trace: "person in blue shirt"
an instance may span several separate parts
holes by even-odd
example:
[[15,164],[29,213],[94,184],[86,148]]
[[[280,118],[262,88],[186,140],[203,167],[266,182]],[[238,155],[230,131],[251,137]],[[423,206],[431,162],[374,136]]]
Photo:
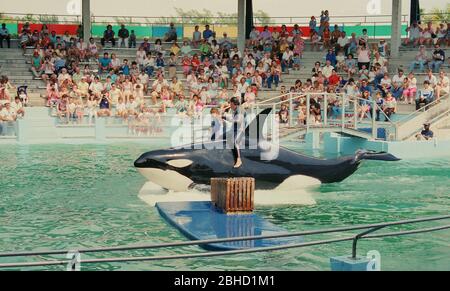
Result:
[[359,91],[362,92],[368,91],[372,96],[373,91],[372,87],[368,85],[368,84],[367,80],[362,80],[361,83],[361,87],[360,85]]
[[109,72],[108,77],[109,77],[111,78],[111,82],[114,83],[115,83],[118,77],[114,69],[111,69]]
[[332,66],[335,67],[337,62],[336,57],[336,55],[333,49],[329,49],[329,50],[326,56],[326,61],[330,61]]
[[206,24],[205,29],[203,32],[203,37],[205,40],[209,40],[213,35],[213,31],[209,29],[211,28],[209,27],[211,26],[207,25]]
[[7,28],[5,23],[4,22],[1,26],[0,31],[0,48],[3,48],[3,40],[6,40],[8,48],[10,48],[10,42],[11,36]]
[[403,87],[398,84],[400,83],[395,82],[391,87],[390,91],[392,95],[397,101],[400,100],[403,95]]
[[109,71],[109,70],[111,67],[111,60],[108,53],[104,53],[104,55],[103,57],[99,59],[99,74],[102,74],[104,70],[105,71]]
[[416,135],[417,140],[419,140],[419,141],[424,139],[428,141],[434,138],[434,134],[433,131],[430,130],[430,123],[426,123],[422,126],[424,126],[424,128],[421,132],[420,134]]
[[165,67],[165,63],[162,53],[158,53],[157,57],[155,61],[155,67],[158,69],[163,68]]
[[317,23],[315,16],[312,16],[310,21],[309,24],[310,33],[312,34],[313,31],[316,31]]
[[424,81],[424,86],[419,92],[419,97],[416,101],[416,110],[418,110],[421,108],[426,106],[430,103],[434,101],[434,90],[431,86],[429,81]]
[[177,41],[177,31],[174,25],[174,23],[170,23],[170,27],[168,31],[165,35],[165,40],[166,42],[170,42]]
[[53,30],[50,35],[50,42],[54,45],[55,45],[58,37],[56,34],[56,31]]
[[115,41],[116,43],[115,37],[115,33],[113,30],[111,25],[108,25],[106,31],[105,29],[103,37],[101,40],[101,44],[104,48],[106,42],[111,42],[113,47],[115,47]]
[[121,68],[122,73],[126,76],[129,76],[130,74],[130,67],[128,63],[128,60],[126,59],[124,59],[124,62]]
[[430,70],[434,70],[434,72],[439,72],[442,65],[444,64],[445,60],[445,54],[444,50],[441,49],[439,44],[435,44],[435,49],[432,55],[432,60],[429,61],[428,65]]

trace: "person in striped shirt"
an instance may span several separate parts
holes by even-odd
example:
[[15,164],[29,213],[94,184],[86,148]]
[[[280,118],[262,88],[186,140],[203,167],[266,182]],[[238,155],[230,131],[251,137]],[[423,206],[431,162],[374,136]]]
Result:
[[417,100],[416,101],[416,110],[418,110],[423,107],[428,105],[429,103],[433,102],[434,98],[434,90],[431,86],[429,81],[425,81],[424,83],[424,87],[419,91],[419,96]]

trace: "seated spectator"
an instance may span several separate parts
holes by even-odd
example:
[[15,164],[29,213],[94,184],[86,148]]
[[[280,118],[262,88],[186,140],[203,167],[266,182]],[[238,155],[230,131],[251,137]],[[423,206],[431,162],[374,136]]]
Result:
[[0,112],[0,121],[7,122],[15,122],[17,119],[17,115],[13,108],[12,109],[10,101],[6,101],[3,105],[3,107]]
[[27,106],[29,101],[27,91],[27,86],[19,86],[17,90],[17,97],[19,97],[19,99],[23,106]]
[[370,116],[370,115],[372,111],[372,100],[371,93],[367,90],[361,90],[362,94],[358,102],[359,104],[359,117],[360,121],[363,121],[366,116]]
[[282,71],[285,72],[287,68],[288,69],[292,69],[293,63],[293,59],[294,55],[292,50],[288,49],[290,48],[288,46],[282,56],[282,61],[281,63],[282,67]]
[[199,49],[201,54],[201,61],[203,62],[208,56],[208,59],[211,55],[211,47],[209,43],[206,39],[204,39],[201,44]]
[[99,105],[99,109],[97,113],[97,116],[100,117],[107,117],[111,116],[111,100],[109,96],[109,94],[102,94],[101,97]]
[[177,41],[177,31],[174,25],[174,23],[170,23],[169,30],[166,32],[164,41],[166,42],[170,42]]
[[445,52],[441,49],[439,44],[435,44],[435,49],[432,55],[432,57],[429,63],[429,69],[433,70],[435,72],[439,72],[442,65],[444,64],[445,60]]
[[112,67],[112,63],[108,53],[104,53],[103,57],[98,60],[99,66],[99,74],[103,74],[105,70],[106,71],[109,71]]
[[404,75],[404,71],[402,69],[398,69],[398,73],[392,78],[392,83],[398,83],[400,86],[403,85],[404,80],[406,76]]
[[31,34],[28,32],[24,30],[19,36],[19,40],[20,46],[22,49],[24,55],[26,52],[26,48],[29,46],[33,45],[32,39],[31,38]]
[[319,34],[315,31],[313,31],[311,37],[311,51],[319,51],[320,49],[320,38]]
[[425,77],[424,81],[428,81],[430,85],[433,89],[436,87],[438,81],[436,76],[433,75],[433,71],[429,69],[427,71],[427,75]]
[[339,51],[336,57],[336,66],[335,66],[337,70],[342,71],[344,69],[345,65],[346,58],[343,51]]
[[421,108],[426,106],[430,103],[434,101],[434,90],[431,86],[429,81],[424,81],[424,86],[419,92],[419,96],[417,100],[416,101],[416,110],[418,110]]
[[417,141],[426,141],[430,140],[434,138],[434,134],[433,131],[430,130],[430,123],[426,123],[422,126],[424,126],[423,130],[418,134],[414,137],[416,137]]
[[262,45],[265,45],[272,42],[272,35],[270,31],[268,26],[264,26],[263,30],[259,35],[259,40]]
[[182,46],[180,50],[181,51],[181,55],[184,56],[190,56],[192,52],[192,48],[191,47],[187,41],[184,41]]
[[5,40],[7,44],[7,47],[10,48],[10,42],[11,36],[8,29],[7,28],[5,23],[4,22],[1,26],[0,31],[0,48],[3,48],[3,40]]
[[[129,29],[126,29],[125,25],[121,25],[121,29],[118,32],[119,42],[119,46],[122,47],[127,47],[128,44],[129,46],[129,40],[130,34],[128,30]],[[131,46],[130,47],[131,49]]]
[[415,101],[417,92],[417,79],[415,78],[413,73],[410,73],[403,83],[403,99],[404,99],[406,103],[411,104]]
[[346,33],[347,32],[341,32],[339,37],[336,42],[335,48],[335,52],[337,55],[339,51],[343,51],[343,52],[347,53],[348,50],[350,45],[350,41],[347,36]]
[[377,51],[374,54],[374,58],[372,62],[372,64],[379,64],[383,67],[387,67],[389,65],[388,60],[384,57]]
[[328,60],[327,59],[326,64],[322,69],[321,71],[324,77],[327,79],[332,75],[332,70],[333,72],[334,68],[332,65],[330,60]]
[[111,42],[112,46],[115,47],[116,40],[115,37],[115,33],[113,30],[111,25],[108,25],[106,30],[105,31],[101,40],[101,44],[104,48],[106,42]]
[[144,48],[143,49],[147,54],[150,53],[151,49],[151,45],[148,38],[144,38],[143,44],[142,42],[140,46],[140,47]]
[[281,107],[280,111],[278,113],[279,122],[280,124],[285,125],[289,123],[289,110],[288,110],[286,105],[284,103]]
[[434,33],[431,22],[427,23],[427,28],[421,30],[421,32],[419,42],[420,45],[431,46],[433,43],[433,34],[436,38],[436,36]]
[[343,68],[343,71],[347,73],[349,79],[353,77],[358,71],[357,64],[357,60],[354,59],[353,54],[349,54],[346,60],[345,59],[345,64]]
[[91,37],[89,40],[89,44],[87,46],[85,58],[87,59],[91,58],[97,60],[99,57],[99,50],[98,46],[95,41],[94,38]]
[[259,45],[259,31],[255,28],[257,27],[253,26],[251,31],[249,35],[249,39],[247,41],[247,46],[254,47]]
[[424,72],[425,66],[428,62],[430,58],[429,57],[427,52],[425,46],[421,45],[419,48],[419,51],[416,56],[413,62],[411,63],[409,68],[411,72],[417,67],[415,66],[419,66],[419,70],[422,72]]
[[392,95],[390,92],[388,92],[385,97],[383,107],[383,111],[385,115],[386,116],[385,121],[389,121],[389,120],[393,114],[395,114],[397,111],[397,104],[396,100]]
[[402,99],[404,95],[403,82],[402,80],[402,83],[397,82],[393,82],[391,87],[390,92],[394,98],[398,101]]
[[[447,44],[447,47],[449,43],[446,41],[450,39],[448,36],[448,30],[444,23],[441,23],[437,29],[436,31],[437,39],[437,44],[442,45],[440,46]],[[447,25],[450,27],[450,24]]]
[[69,119],[70,117],[68,113],[68,104],[69,100],[67,95],[63,95],[61,99],[57,101],[56,105],[57,113],[57,117],[58,117],[60,122],[67,123],[69,122]]
[[436,100],[438,100],[443,96],[448,95],[450,92],[450,84],[449,79],[444,71],[441,71],[439,75],[439,76],[436,87]]
[[385,73],[383,77],[380,81],[380,83],[377,87],[378,90],[380,90],[384,98],[390,90],[392,85],[392,80],[389,76],[389,73]]
[[420,39],[422,29],[420,27],[417,22],[415,22],[409,27],[408,27],[406,31],[409,33],[409,37],[405,39],[404,45],[408,45],[411,43],[412,43],[414,47],[418,46]]

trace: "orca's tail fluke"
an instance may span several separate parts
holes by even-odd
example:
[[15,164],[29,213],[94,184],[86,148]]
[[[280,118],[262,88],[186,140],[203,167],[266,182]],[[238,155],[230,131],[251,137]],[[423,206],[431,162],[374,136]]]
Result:
[[355,162],[365,160],[389,161],[392,162],[402,160],[389,153],[385,152],[379,152],[363,150],[360,150],[356,152],[355,161]]

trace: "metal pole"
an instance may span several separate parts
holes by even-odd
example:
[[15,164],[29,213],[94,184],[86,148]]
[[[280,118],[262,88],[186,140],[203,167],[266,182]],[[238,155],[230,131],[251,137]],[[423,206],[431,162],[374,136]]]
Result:
[[326,127],[328,124],[328,94],[329,93],[325,94],[324,99],[324,126]]
[[352,259],[354,260],[356,259],[357,245],[357,241],[361,238],[368,234],[372,233],[381,229],[385,227],[386,226],[379,226],[381,227],[376,227],[368,230],[355,236],[353,240],[352,249]]
[[83,34],[83,39],[87,42],[91,36],[91,17],[90,0],[83,0],[82,3],[82,14]]
[[376,107],[377,105],[376,100],[373,100],[372,103],[372,135],[373,139],[376,139],[378,135],[377,136],[376,119]]
[[245,49],[245,43],[246,37],[245,33],[246,15],[246,0],[238,0],[238,39],[237,44],[238,48],[242,55]]
[[400,0],[392,0],[392,22],[391,43],[391,57],[394,58],[398,58],[399,56],[399,48],[401,44],[401,32],[402,24],[401,26],[402,14],[402,1]]
[[289,98],[289,126],[292,127],[293,127],[293,94],[291,91]]
[[344,131],[345,127],[345,96],[343,93],[342,98],[342,106],[341,121],[342,131]]
[[309,93],[307,96],[306,108],[307,106],[306,111],[306,132],[309,133],[309,129],[310,125],[309,126],[310,116],[310,99],[311,95]]
[[357,123],[358,119],[357,108],[357,99],[355,99],[354,102],[354,128],[355,130],[358,129],[358,125]]

